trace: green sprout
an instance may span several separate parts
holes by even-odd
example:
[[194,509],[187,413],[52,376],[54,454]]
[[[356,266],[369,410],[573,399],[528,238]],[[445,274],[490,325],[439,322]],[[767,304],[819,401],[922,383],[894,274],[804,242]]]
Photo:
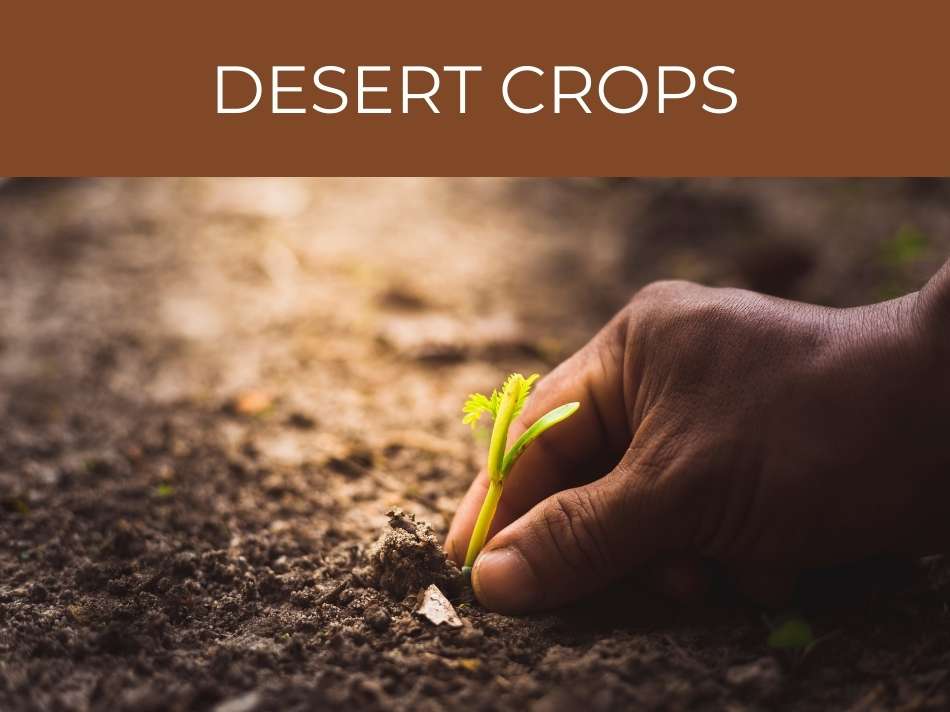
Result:
[[473,429],[482,416],[488,414],[494,421],[489,444],[487,467],[489,479],[489,486],[473,530],[462,571],[466,577],[470,576],[472,566],[484,545],[502,493],[505,481],[514,465],[530,444],[549,428],[565,420],[575,413],[580,406],[578,402],[567,403],[551,410],[532,424],[506,452],[508,433],[511,425],[523,408],[534,382],[540,377],[536,373],[526,378],[521,373],[513,373],[505,381],[500,391],[495,389],[490,397],[477,393],[470,395],[463,408],[463,423],[470,424]]
[[786,649],[806,651],[814,645],[816,641],[812,627],[805,619],[798,617],[789,617],[778,625],[770,626],[771,630],[767,640],[769,647],[777,649]]

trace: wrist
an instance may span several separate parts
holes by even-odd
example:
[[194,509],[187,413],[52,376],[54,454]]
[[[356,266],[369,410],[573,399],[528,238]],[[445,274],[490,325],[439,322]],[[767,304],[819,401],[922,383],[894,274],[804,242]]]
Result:
[[881,510],[893,517],[893,545],[917,552],[937,545],[941,549],[950,543],[950,521],[947,517],[945,503],[950,495],[950,441],[947,437],[946,423],[950,422],[950,348],[944,311],[946,305],[925,289],[898,299],[857,309],[849,329],[851,343],[860,347],[848,355],[850,364],[864,363],[861,389],[867,393],[861,414],[866,437],[864,441],[870,456],[864,464],[869,474],[877,472],[886,484],[887,499],[880,504]]
[[949,259],[937,273],[916,295],[916,305],[921,336],[931,342],[936,351],[939,358],[946,364],[946,359],[950,354],[950,261]]
[[943,306],[923,291],[885,302],[841,311],[834,323],[830,365],[823,372],[825,382],[834,381],[829,390],[860,405],[868,425],[878,425],[876,436],[895,444],[900,441],[905,449],[903,456],[911,461],[919,456],[929,466],[939,464],[942,472],[950,465],[950,440],[946,436],[946,423],[950,421],[950,343],[942,313]]
[[931,407],[938,411],[945,424],[950,418],[950,260],[948,260],[932,279],[917,293],[912,296],[914,300],[914,311],[913,330],[924,356],[921,365],[929,390],[927,400]]

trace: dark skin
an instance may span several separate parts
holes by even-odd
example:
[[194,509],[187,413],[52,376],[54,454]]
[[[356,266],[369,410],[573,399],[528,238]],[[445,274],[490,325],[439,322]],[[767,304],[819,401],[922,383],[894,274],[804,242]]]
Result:
[[[710,562],[731,573],[740,589],[764,601],[777,601],[787,594],[800,570],[882,554],[919,554],[943,551],[950,542],[950,261],[922,290],[888,302],[850,309],[825,308],[733,289],[712,289],[685,282],[660,282],[643,289],[594,339],[540,382],[509,437],[512,442],[539,415],[567,401],[581,401],[579,412],[537,441],[521,458],[508,479],[489,540],[473,569],[473,587],[481,603],[510,614],[555,607],[600,589],[631,572],[656,589],[685,600],[703,593]],[[487,473],[480,473],[462,502],[445,545],[453,560],[461,561],[487,486]]]

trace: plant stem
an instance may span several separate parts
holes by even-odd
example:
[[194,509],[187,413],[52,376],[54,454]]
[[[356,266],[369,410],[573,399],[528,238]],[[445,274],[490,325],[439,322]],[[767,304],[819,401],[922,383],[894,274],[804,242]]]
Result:
[[509,387],[504,393],[495,418],[489,448],[487,468],[489,479],[489,487],[482,505],[470,540],[462,573],[468,575],[477,557],[484,545],[502,493],[504,476],[502,470],[508,433],[517,403],[517,390]]
[[494,482],[502,480],[502,468],[507,442],[507,437],[517,400],[517,392],[513,389],[508,389],[504,393],[495,418],[489,448],[487,468],[490,481]]
[[496,480],[491,480],[485,497],[474,527],[467,551],[463,572],[470,571],[477,557],[484,545],[503,490],[503,482]]

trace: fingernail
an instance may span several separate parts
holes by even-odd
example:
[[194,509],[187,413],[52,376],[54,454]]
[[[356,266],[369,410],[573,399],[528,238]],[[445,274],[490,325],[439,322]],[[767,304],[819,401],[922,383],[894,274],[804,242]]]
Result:
[[474,590],[479,601],[488,608],[499,612],[514,613],[526,611],[536,607],[541,597],[541,591],[535,576],[523,555],[517,548],[507,547],[483,552],[476,561],[472,576]]

